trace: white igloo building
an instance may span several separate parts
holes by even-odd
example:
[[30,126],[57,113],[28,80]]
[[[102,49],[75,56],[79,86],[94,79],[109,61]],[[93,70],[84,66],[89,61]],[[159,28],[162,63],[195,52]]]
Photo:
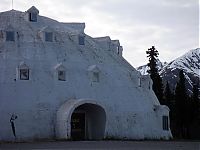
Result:
[[143,76],[130,65],[122,56],[122,47],[118,40],[112,40],[108,37],[92,38],[84,33],[85,23],[62,23],[46,17],[39,16],[39,11],[34,6],[25,12],[13,10],[0,13],[0,112],[1,116],[0,123],[0,141],[12,141],[16,140],[21,141],[44,139],[96,140],[109,138],[116,139],[168,139],[172,137],[169,125],[169,109],[165,106],[160,105],[152,89],[152,82],[149,76]]

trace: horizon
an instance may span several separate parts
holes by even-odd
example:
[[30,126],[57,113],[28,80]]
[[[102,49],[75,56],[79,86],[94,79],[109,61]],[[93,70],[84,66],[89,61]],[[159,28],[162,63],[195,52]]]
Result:
[[159,58],[161,62],[169,62],[193,49],[199,48],[199,5],[198,0],[193,0],[189,1],[185,0],[176,0],[172,2],[165,0],[161,0],[159,3],[154,0],[150,0],[147,2],[136,0],[124,0],[123,2],[119,0],[109,0],[100,2],[96,0],[84,2],[83,0],[79,0],[69,1],[59,0],[55,2],[51,2],[46,0],[41,1],[37,0],[29,2],[25,2],[21,0],[15,0],[12,7],[11,0],[3,0],[0,7],[0,12],[6,11],[12,9],[18,10],[23,12],[27,10],[33,5],[40,10],[40,14],[39,15],[48,17],[61,22],[85,22],[86,26],[85,33],[93,37],[110,36],[112,40],[118,39],[123,47],[123,56],[129,63],[135,67],[138,67],[149,62],[146,53],[146,52],[151,46],[155,46],[159,53],[158,59]]

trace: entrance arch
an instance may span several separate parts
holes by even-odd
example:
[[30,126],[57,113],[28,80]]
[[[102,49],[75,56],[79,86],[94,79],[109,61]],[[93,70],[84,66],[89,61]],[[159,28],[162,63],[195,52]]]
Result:
[[62,105],[57,112],[56,134],[56,135],[58,139],[68,139],[83,140],[87,139],[90,140],[94,140],[103,139],[104,137],[105,128],[106,122],[106,114],[105,110],[102,105],[97,102],[92,100],[79,99],[77,100],[69,100]]

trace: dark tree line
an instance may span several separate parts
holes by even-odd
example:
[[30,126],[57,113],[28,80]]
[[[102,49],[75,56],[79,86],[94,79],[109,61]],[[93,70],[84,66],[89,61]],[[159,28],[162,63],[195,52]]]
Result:
[[157,50],[156,50],[154,46],[153,46],[146,51],[149,61],[148,65],[150,69],[149,68],[149,73],[153,82],[153,89],[161,105],[167,105],[170,109],[170,125],[172,133],[175,138],[200,138],[200,97],[198,88],[199,86],[199,82],[195,83],[193,83],[193,93],[190,97],[187,93],[187,90],[185,84],[185,78],[184,71],[180,69],[178,80],[176,84],[176,87],[174,91],[171,90],[169,85],[167,81],[164,89],[162,79],[160,76],[157,67],[156,58],[157,58],[159,54]]

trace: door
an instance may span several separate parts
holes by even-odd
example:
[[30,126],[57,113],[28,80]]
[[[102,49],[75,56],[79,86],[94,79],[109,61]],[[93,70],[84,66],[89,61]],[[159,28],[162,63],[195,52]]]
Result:
[[73,113],[71,119],[71,136],[72,140],[84,140],[85,138],[85,113]]

